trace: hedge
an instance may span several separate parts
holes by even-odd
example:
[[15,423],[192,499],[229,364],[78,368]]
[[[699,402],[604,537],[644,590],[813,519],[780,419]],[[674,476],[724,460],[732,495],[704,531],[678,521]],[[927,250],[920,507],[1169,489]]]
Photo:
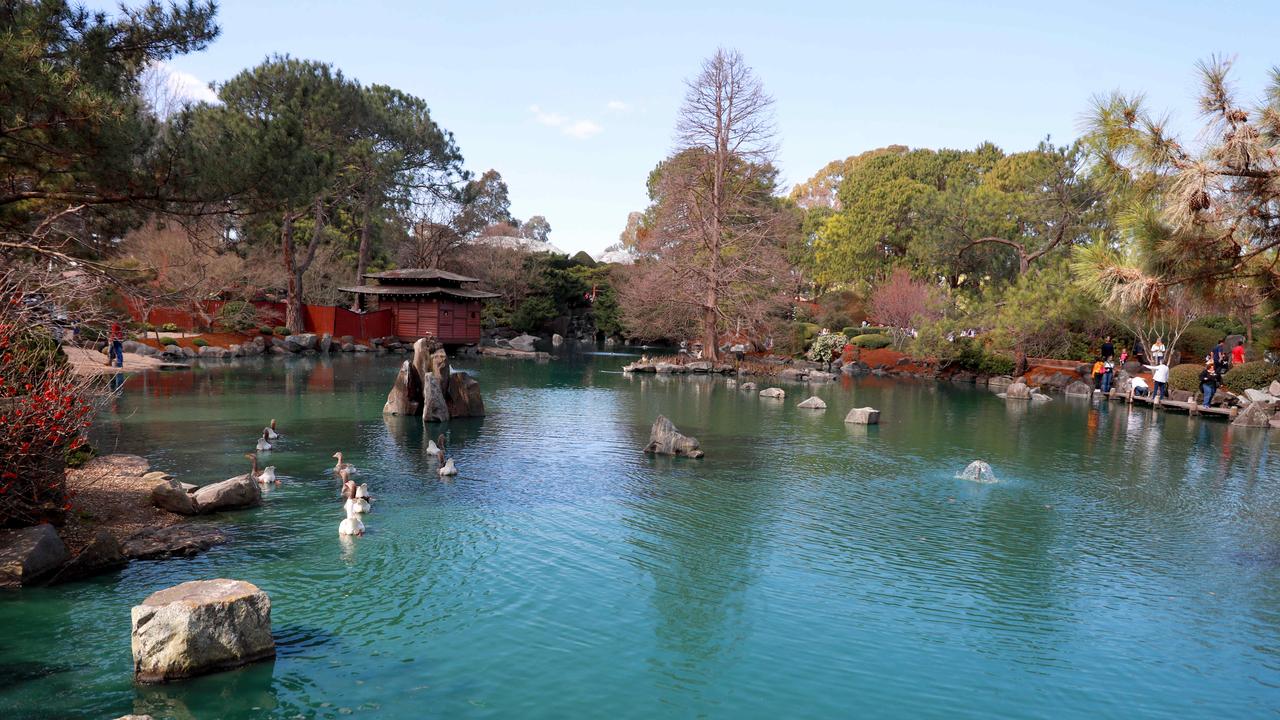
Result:
[[1190,325],[1179,338],[1177,347],[1182,353],[1181,359],[1185,362],[1203,361],[1205,357],[1225,334],[1219,330],[1197,325]]
[[177,341],[170,337],[164,336],[159,338],[159,342],[162,346],[177,345]]
[[1222,378],[1224,385],[1238,392],[1251,388],[1266,391],[1272,381],[1280,380],[1280,366],[1264,361],[1251,361],[1232,367]]
[[1200,391],[1199,375],[1204,368],[1204,364],[1194,363],[1178,364],[1170,369],[1169,386],[1172,389],[1196,392]]
[[197,347],[204,347],[209,345],[208,341],[203,338],[195,338],[192,342],[193,345]]
[[878,334],[863,334],[855,337],[850,341],[853,345],[867,349],[877,349],[884,348],[890,345],[891,341],[888,337]]

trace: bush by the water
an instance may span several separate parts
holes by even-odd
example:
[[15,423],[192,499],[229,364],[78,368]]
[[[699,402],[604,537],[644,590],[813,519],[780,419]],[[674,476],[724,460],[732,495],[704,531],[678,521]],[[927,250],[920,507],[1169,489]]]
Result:
[[865,334],[854,337],[851,342],[855,345],[867,349],[879,349],[887,347],[891,344],[891,339],[884,335],[878,334]]
[[817,336],[810,347],[807,356],[809,360],[816,362],[828,362],[839,357],[842,350],[849,341],[845,334],[835,333],[830,333]]
[[1177,365],[1170,369],[1169,386],[1172,389],[1196,392],[1200,391],[1199,382],[1199,376],[1204,367],[1201,363],[1186,363]]
[[192,342],[193,345],[197,347],[205,347],[209,345],[208,341],[203,338],[195,338]]
[[274,334],[279,336],[286,337],[290,335],[291,331],[286,327],[282,326],[278,326],[274,328]]
[[1232,367],[1223,377],[1223,384],[1234,391],[1239,392],[1250,388],[1266,390],[1272,381],[1280,380],[1280,366],[1266,361],[1254,361],[1245,363]]
[[171,337],[165,336],[161,336],[158,341],[162,346],[177,345],[177,341]]
[[254,328],[258,321],[258,309],[250,303],[243,301],[231,301],[224,303],[217,311],[217,324],[224,328],[239,332],[243,332]]
[[1013,358],[1000,353],[988,352],[981,343],[969,338],[957,339],[954,343],[959,346],[959,351],[955,354],[951,364],[968,371],[985,375],[1011,375],[1016,367]]

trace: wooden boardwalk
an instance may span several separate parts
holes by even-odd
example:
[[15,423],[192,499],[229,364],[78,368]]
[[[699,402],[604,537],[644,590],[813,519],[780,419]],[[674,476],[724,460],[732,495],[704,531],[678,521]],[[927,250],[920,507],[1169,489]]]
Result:
[[1103,399],[1121,401],[1131,404],[1139,404],[1165,410],[1175,410],[1186,412],[1190,415],[1215,415],[1233,419],[1238,415],[1239,408],[1233,407],[1228,408],[1216,407],[1205,408],[1200,403],[1193,401],[1176,401],[1165,398],[1156,401],[1152,396],[1137,396],[1130,391],[1126,393],[1121,393],[1114,389],[1109,393],[1102,393]]

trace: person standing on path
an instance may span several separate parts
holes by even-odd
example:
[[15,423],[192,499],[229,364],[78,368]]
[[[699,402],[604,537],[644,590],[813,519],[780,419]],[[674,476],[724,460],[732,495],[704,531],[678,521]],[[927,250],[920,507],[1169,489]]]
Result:
[[1205,368],[1201,373],[1199,379],[1203,396],[1203,408],[1209,408],[1213,397],[1219,384],[1220,379],[1213,362],[1207,362]]
[[1152,371],[1153,385],[1153,399],[1158,401],[1167,396],[1167,385],[1169,373],[1169,367],[1161,360],[1155,365],[1144,365],[1145,368]]
[[1211,351],[1211,358],[1214,368],[1215,373],[1220,376],[1225,372],[1227,361],[1227,352],[1225,346],[1225,338],[1221,338]]
[[1111,336],[1106,336],[1102,345],[1101,346],[1101,354],[1104,361],[1112,359],[1114,356],[1114,345]]
[[1231,366],[1237,366],[1243,364],[1245,361],[1244,341],[1239,341],[1231,351]]
[[1105,394],[1110,392],[1114,376],[1114,362],[1108,358],[1103,362],[1102,387],[1102,392]]
[[1104,370],[1104,363],[1100,358],[1092,365],[1092,378],[1095,392],[1101,390],[1102,377]]
[[122,346],[124,337],[122,328],[118,322],[113,322],[110,330],[109,339],[109,352],[106,366],[111,366],[113,359],[117,367],[123,367],[123,351]]

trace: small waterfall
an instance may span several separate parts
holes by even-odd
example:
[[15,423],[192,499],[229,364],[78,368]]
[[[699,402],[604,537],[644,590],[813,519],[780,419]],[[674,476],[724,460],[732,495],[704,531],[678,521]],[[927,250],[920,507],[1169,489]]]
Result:
[[991,467],[987,462],[977,460],[970,463],[962,472],[957,475],[958,478],[981,483],[995,483],[997,480]]

